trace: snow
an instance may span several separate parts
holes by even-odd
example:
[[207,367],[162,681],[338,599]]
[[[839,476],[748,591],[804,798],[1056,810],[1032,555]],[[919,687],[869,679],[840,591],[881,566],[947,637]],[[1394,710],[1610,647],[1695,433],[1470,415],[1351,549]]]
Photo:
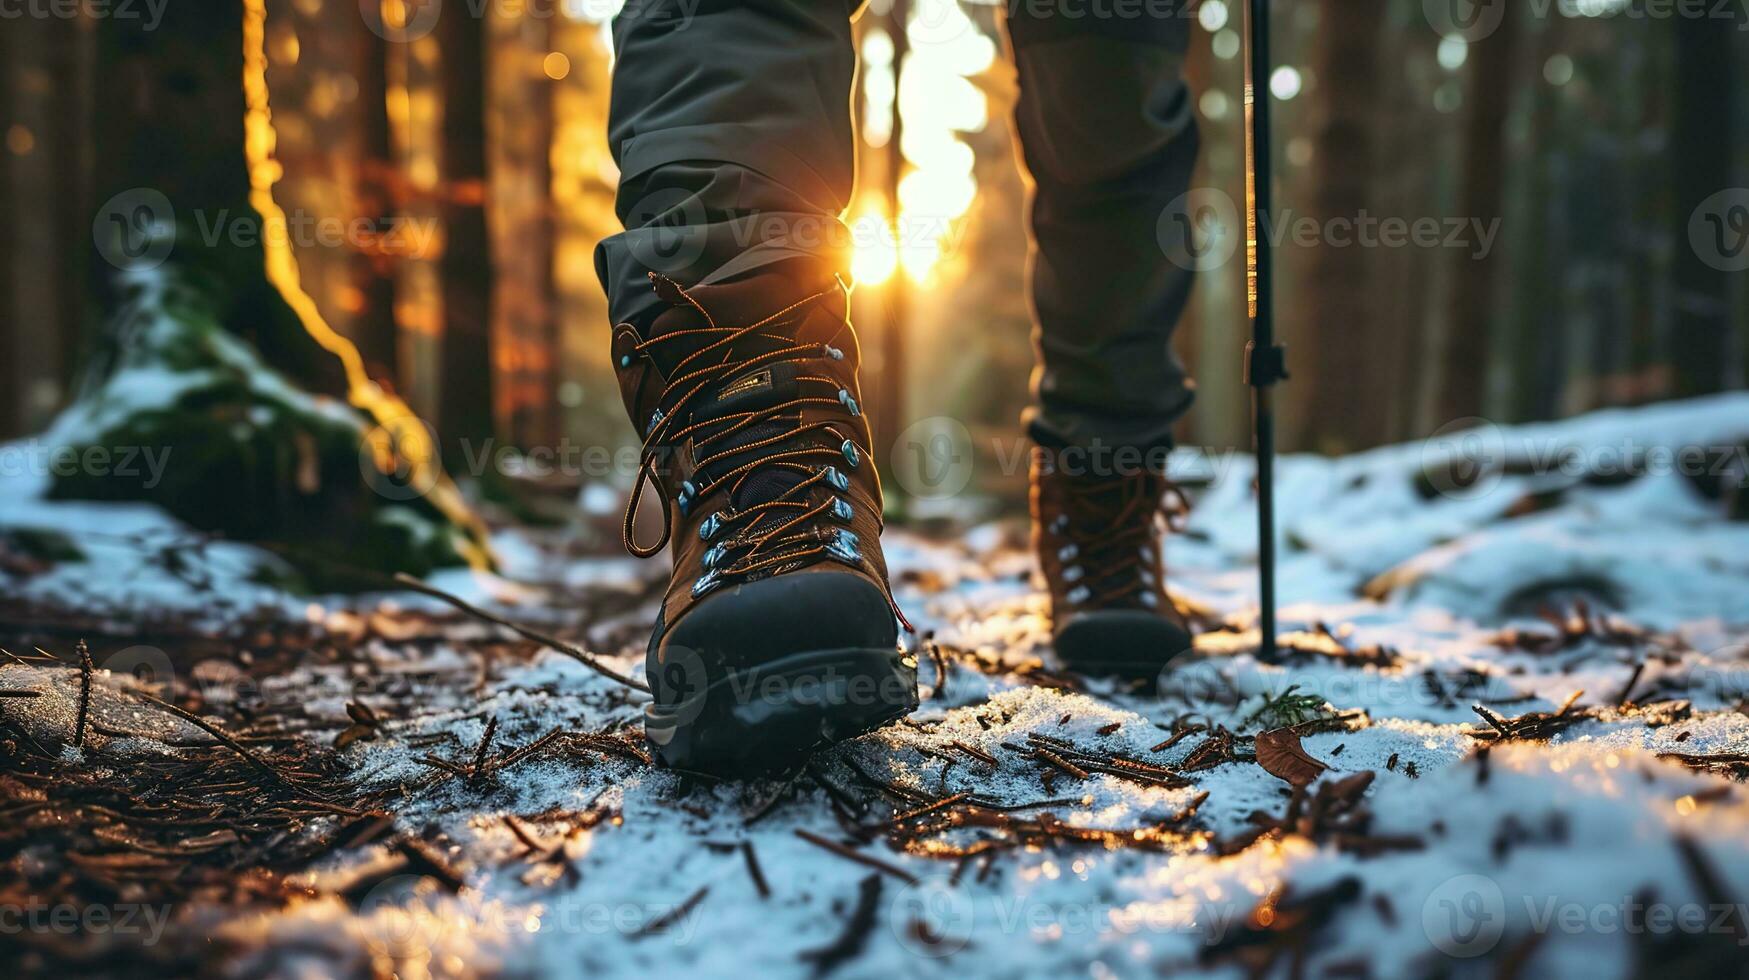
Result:
[[[927,699],[911,725],[893,725],[819,758],[827,777],[863,796],[848,762],[930,799],[966,790],[1013,805],[1067,797],[1080,802],[1043,808],[1070,825],[1127,831],[1161,827],[1207,793],[1196,813],[1152,850],[1069,844],[1013,849],[969,870],[876,840],[858,848],[914,877],[883,876],[873,929],[834,977],[1245,975],[1245,961],[1221,953],[1267,895],[1305,895],[1355,877],[1360,888],[1305,945],[1306,976],[1364,963],[1372,976],[1490,975],[1517,950],[1530,976],[1633,976],[1647,934],[1749,944],[1749,932],[1726,929],[1749,887],[1749,789],[1657,756],[1749,752],[1749,523],[1731,522],[1659,453],[1685,446],[1741,447],[1749,430],[1749,395],[1737,394],[1477,434],[1485,459],[1533,462],[1429,497],[1416,478],[1463,436],[1330,459],[1294,456],[1281,461],[1282,625],[1297,648],[1329,650],[1265,664],[1256,653],[1251,461],[1181,451],[1175,471],[1209,473],[1186,529],[1166,546],[1174,588],[1224,620],[1148,694],[1099,680],[1071,692],[1031,683],[1025,670],[1047,653],[1045,611],[1014,524],[990,523],[948,542],[892,532],[886,547],[907,613],[954,651],[944,696]],[[640,697],[554,652],[482,672],[462,653],[373,647],[379,684],[404,671],[455,677],[420,712],[345,750],[366,785],[414,787],[396,817],[405,830],[441,831],[469,886],[454,897],[406,875],[391,877],[355,908],[331,893],[386,856],[378,847],[335,857],[299,876],[323,896],[264,913],[211,916],[212,934],[250,947],[233,972],[349,972],[805,977],[847,926],[871,871],[797,836],[845,840],[827,793],[806,778],[759,819],[780,783],[707,783],[587,749],[542,754],[479,787],[435,777],[420,755],[465,760],[495,718],[497,746],[523,746],[553,729],[638,732]],[[1373,835],[1419,837],[1422,847],[1367,855],[1292,833],[1221,856],[1221,846],[1288,807],[1289,786],[1247,760],[1187,773],[1193,785],[1163,789],[1100,774],[1043,784],[1038,766],[1003,746],[1037,734],[1172,767],[1197,751],[1202,734],[1153,752],[1180,719],[1256,734],[1256,713],[1290,688],[1358,721],[1303,736],[1304,750],[1330,767],[1323,784],[1369,769]],[[215,589],[231,608],[279,609],[302,618],[311,600],[276,596],[235,570],[268,557],[238,545],[212,545],[187,558],[212,584],[155,574],[138,541],[186,531],[148,508],[45,503],[28,494],[0,493],[0,526],[61,530],[93,558],[4,585],[11,596],[103,606],[112,616],[169,608],[211,612]],[[636,585],[660,570],[615,559],[552,559],[533,537],[507,536],[505,578],[472,575],[442,584],[529,622],[563,620],[536,588],[507,581],[537,571],[564,591]],[[1503,717],[1557,710],[1576,690],[1591,716],[1543,742],[1498,742],[1481,758],[1479,703]],[[265,693],[305,700],[312,716],[341,717],[358,680],[339,667],[298,667]],[[1541,652],[1508,643],[1507,630],[1554,634],[1534,609],[1585,597],[1598,628]],[[1727,907],[1710,908],[1681,849],[1691,840],[1721,879]],[[1688,698],[1693,715],[1667,718],[1615,706],[1631,678],[1635,700]],[[554,862],[528,860],[505,815],[561,856]],[[380,597],[318,599],[318,616],[366,612]],[[1645,459],[1646,474],[1627,481],[1598,478],[1621,458]],[[991,832],[963,827],[928,837],[931,846],[967,845]],[[772,893],[759,894],[740,844],[750,844]],[[1377,645],[1393,654],[1376,665],[1339,654]],[[957,741],[999,759],[997,771],[952,748]],[[642,670],[631,648],[608,660],[618,671]],[[864,822],[890,819],[898,808],[877,803]],[[427,608],[428,599],[393,596],[400,608]]]

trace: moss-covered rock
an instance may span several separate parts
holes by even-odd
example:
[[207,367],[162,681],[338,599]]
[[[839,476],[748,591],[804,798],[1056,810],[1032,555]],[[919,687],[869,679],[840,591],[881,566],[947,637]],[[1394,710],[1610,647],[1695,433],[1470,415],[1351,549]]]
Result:
[[384,472],[377,461],[383,434],[366,415],[337,399],[305,393],[263,360],[253,347],[222,327],[204,290],[189,286],[169,265],[147,272],[125,273],[126,299],[106,325],[100,353],[92,360],[77,397],[46,434],[53,451],[48,497],[61,499],[151,501],[193,527],[270,546],[300,567],[311,587],[333,587],[336,564],[379,572],[425,573],[438,566],[462,564],[480,546],[474,534],[440,512],[416,489]]

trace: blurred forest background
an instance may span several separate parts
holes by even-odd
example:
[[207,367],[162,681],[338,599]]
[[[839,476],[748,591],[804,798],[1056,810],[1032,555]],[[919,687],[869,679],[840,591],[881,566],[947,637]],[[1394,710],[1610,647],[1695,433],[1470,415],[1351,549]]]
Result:
[[[1749,277],[1716,267],[1688,245],[1692,217],[1705,199],[1749,182],[1749,21],[1658,16],[1629,0],[1511,2],[1485,38],[1440,32],[1423,0],[1285,0],[1277,3],[1277,202],[1297,217],[1498,220],[1492,247],[1281,246],[1279,309],[1294,379],[1280,394],[1285,448],[1337,452],[1424,436],[1457,419],[1528,420],[1740,387],[1749,373]],[[608,323],[591,261],[595,242],[614,231],[614,169],[605,142],[612,2],[451,0],[435,19],[415,0],[265,0],[265,45],[280,206],[294,217],[366,218],[377,233],[295,248],[303,284],[329,324],[357,344],[372,377],[434,423],[444,441],[492,437],[516,447],[629,444],[607,358]],[[862,175],[856,208],[859,317],[882,442],[915,418],[960,418],[979,441],[1014,435],[1031,363],[1024,287],[1024,184],[1013,160],[1009,116],[1015,93],[996,6],[937,0],[876,0],[859,20]],[[143,49],[107,15],[28,16],[0,21],[0,271],[0,437],[35,432],[71,397],[82,359],[102,341],[101,284],[111,272],[93,246],[93,226],[114,196],[146,186],[166,193],[244,179],[237,136],[245,108],[240,84],[241,18],[169,0],[161,36]],[[1199,379],[1202,399],[1182,430],[1187,443],[1244,448],[1249,400],[1238,371],[1245,337],[1242,257],[1203,274],[1177,344]],[[1189,69],[1204,143],[1199,185],[1242,199],[1242,4],[1207,0],[1194,7]],[[210,114],[169,113],[149,93],[184,91],[211,82]]]

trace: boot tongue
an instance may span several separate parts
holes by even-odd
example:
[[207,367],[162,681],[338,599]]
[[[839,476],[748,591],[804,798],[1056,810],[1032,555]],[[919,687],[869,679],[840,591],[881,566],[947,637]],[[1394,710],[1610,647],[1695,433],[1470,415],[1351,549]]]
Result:
[[[721,385],[692,413],[695,421],[707,421],[735,414],[766,409],[799,396],[796,363],[784,362],[758,367],[732,377]],[[791,489],[806,476],[789,468],[771,467],[752,472],[731,499],[735,509],[743,509],[761,501],[772,499]],[[728,439],[711,445],[710,452],[731,451],[780,436],[797,426],[800,413],[792,409],[747,427]],[[711,470],[723,473],[750,460],[751,455],[735,453],[712,464]]]
[[[673,280],[653,275],[654,290],[670,306],[649,326],[649,340],[675,333],[714,325],[726,328],[743,327],[763,320],[833,285],[834,278],[807,264],[790,261],[763,267],[742,278],[684,289]],[[694,337],[673,339],[654,348],[657,367],[670,378],[680,362],[723,336],[702,333]],[[735,355],[743,359],[770,348],[772,342],[751,337],[735,343]],[[799,337],[794,325],[776,330],[803,340],[823,341],[829,338]]]
[[[678,284],[663,278],[653,278],[658,294],[672,305],[651,324],[650,338],[712,326],[734,328],[757,323],[832,285],[831,277],[792,263],[780,263],[728,282],[693,287],[682,293]],[[692,420],[699,422],[769,408],[800,396],[796,361],[761,364],[726,376],[692,402]],[[728,439],[710,444],[709,454],[733,453],[712,464],[707,478],[752,461],[754,455],[734,450],[782,436],[800,424],[799,410],[791,410],[742,429]],[[808,477],[788,467],[764,467],[749,474],[730,501],[739,510],[783,495]],[[654,348],[658,370],[671,377],[683,360],[722,338],[723,334],[701,333],[694,337],[678,337]],[[788,341],[752,336],[735,341],[732,351],[715,352],[686,366],[685,371],[721,363],[724,356],[741,362],[788,345]],[[796,325],[774,324],[771,333],[803,340],[824,342],[827,338],[801,337]],[[764,447],[756,452],[769,453],[777,447]],[[699,436],[708,437],[712,431],[707,427]]]

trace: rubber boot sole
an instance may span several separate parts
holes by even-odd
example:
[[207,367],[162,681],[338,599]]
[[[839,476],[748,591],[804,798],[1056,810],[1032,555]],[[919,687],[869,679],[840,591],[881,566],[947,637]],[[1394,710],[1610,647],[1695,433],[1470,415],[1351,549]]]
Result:
[[646,735],[655,756],[669,766],[733,775],[785,769],[817,748],[871,731],[914,710],[918,703],[914,637],[897,623],[884,592],[866,576],[828,569],[809,570],[731,586],[703,600],[670,629],[658,625],[646,663],[655,701],[645,709]]
[[1179,625],[1155,613],[1142,610],[1113,610],[1076,614],[1054,632],[1054,648],[1066,667],[1084,674],[1140,680],[1155,680],[1172,660],[1193,646],[1191,636]]
[[646,737],[655,756],[666,766],[728,775],[754,774],[788,768],[820,748],[870,732],[910,713],[918,706],[916,656],[898,649],[851,648],[795,654],[724,677],[674,704],[649,704],[645,710]]

